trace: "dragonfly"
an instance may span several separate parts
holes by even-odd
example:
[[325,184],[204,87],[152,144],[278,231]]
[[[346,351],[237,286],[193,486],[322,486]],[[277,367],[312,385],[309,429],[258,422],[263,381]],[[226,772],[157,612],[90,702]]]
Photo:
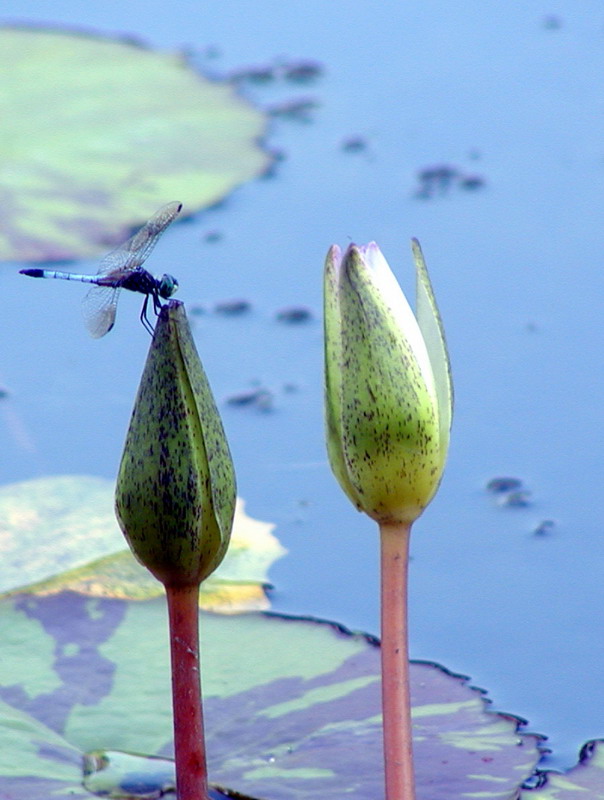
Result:
[[53,278],[94,284],[83,299],[83,312],[86,325],[91,336],[99,339],[114,327],[118,301],[121,289],[142,293],[145,297],[140,316],[141,323],[152,336],[154,330],[147,316],[149,301],[151,297],[154,314],[159,314],[162,299],[169,299],[178,289],[178,281],[172,276],[164,273],[160,278],[155,277],[142,266],[155,246],[159,238],[182,210],[182,202],[171,202],[160,209],[127,241],[102,259],[97,273],[93,275],[34,268],[20,270],[21,274],[36,278]]

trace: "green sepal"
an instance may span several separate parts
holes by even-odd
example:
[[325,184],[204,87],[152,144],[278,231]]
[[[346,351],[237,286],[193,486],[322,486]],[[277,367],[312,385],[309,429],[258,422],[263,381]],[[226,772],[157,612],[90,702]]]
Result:
[[222,423],[205,374],[195,347],[182,302],[170,301],[161,310],[137,395],[118,474],[116,493],[116,512],[119,524],[135,556],[163,585],[184,586],[199,583],[216,569],[227,551],[235,508],[236,490],[234,470]]
[[334,245],[329,251],[325,262],[324,279],[324,312],[325,380],[325,424],[328,455],[332,470],[341,487],[355,506],[361,511],[360,500],[357,491],[350,479],[342,448],[342,419],[341,408],[342,380],[341,323],[338,296],[338,265],[341,259],[341,249]]
[[443,324],[419,241],[414,238],[411,243],[413,256],[416,268],[416,316],[428,353],[434,377],[439,413],[439,423],[441,439],[441,449],[446,453],[448,449],[454,402],[454,394],[451,369]]
[[[343,490],[358,509],[380,522],[412,522],[420,515],[432,498],[439,484],[446,457],[451,417],[452,389],[442,327],[421,253],[414,244],[418,278],[418,302],[422,307],[422,327],[416,319],[378,248],[374,243],[365,247],[350,246],[343,257],[337,247],[331,249],[326,260],[324,289],[325,341],[325,410],[327,447],[331,467]],[[425,342],[424,328],[436,342]],[[447,380],[444,389],[439,384],[443,377]],[[433,313],[432,323],[426,318]]]

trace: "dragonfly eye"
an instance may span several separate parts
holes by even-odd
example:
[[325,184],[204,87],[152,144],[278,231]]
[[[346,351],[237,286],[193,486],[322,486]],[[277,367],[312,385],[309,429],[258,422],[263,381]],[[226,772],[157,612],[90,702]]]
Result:
[[176,291],[179,285],[177,280],[172,276],[168,274],[164,274],[161,279],[159,283],[159,294],[163,299],[167,299],[171,297]]

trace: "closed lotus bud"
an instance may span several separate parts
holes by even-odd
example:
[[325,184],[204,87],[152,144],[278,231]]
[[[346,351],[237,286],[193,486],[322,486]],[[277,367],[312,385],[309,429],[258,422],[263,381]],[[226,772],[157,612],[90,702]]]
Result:
[[116,513],[123,532],[135,556],[166,586],[191,586],[197,584],[214,571],[223,559],[229,542],[235,507],[236,491],[233,465],[220,417],[192,338],[182,302],[171,301],[161,310],[137,395],[119,471],[116,492]]
[[332,469],[342,488],[356,507],[380,523],[411,523],[418,517],[433,497],[441,478],[447,453],[452,412],[452,386],[444,333],[419,243],[414,240],[412,245],[417,275],[417,318],[413,313],[385,258],[375,242],[364,246],[351,245],[343,255],[337,245],[331,248],[326,259],[324,293],[325,355],[325,412],[328,453]]

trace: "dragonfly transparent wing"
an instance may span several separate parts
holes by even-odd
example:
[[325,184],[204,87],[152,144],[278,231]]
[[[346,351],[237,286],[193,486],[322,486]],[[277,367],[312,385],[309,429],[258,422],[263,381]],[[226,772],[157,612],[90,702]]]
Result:
[[135,233],[131,238],[119,247],[105,256],[101,261],[97,275],[104,276],[117,280],[126,276],[145,262],[162,234],[178,215],[182,207],[182,202],[171,202],[157,211],[142,228]]
[[119,295],[119,287],[93,285],[83,298],[82,309],[86,326],[92,338],[100,338],[110,331],[114,324],[115,320]]
[[130,239],[102,259],[96,276],[99,280],[99,284],[92,287],[83,299],[83,312],[87,328],[94,338],[99,338],[105,335],[114,325],[121,282],[145,262],[162,234],[178,215],[182,207],[181,202],[172,202],[159,209],[140,230],[135,233]]

